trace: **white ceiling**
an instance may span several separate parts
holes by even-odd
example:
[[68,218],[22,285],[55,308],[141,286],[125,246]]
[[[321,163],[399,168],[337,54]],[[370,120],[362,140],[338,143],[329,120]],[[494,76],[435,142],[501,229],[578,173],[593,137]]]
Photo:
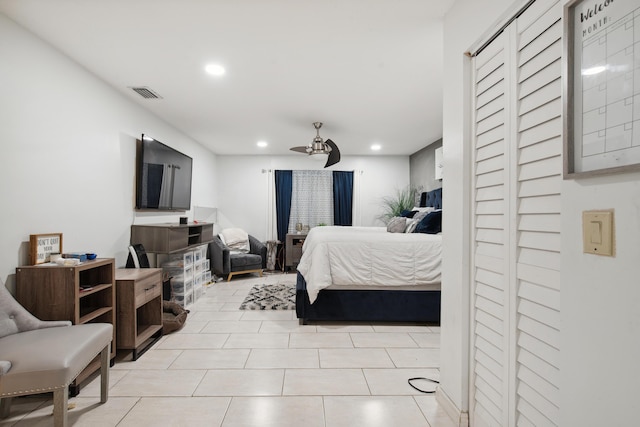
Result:
[[[294,154],[289,147],[309,144],[315,135],[312,121],[324,122],[320,135],[333,140],[344,155],[369,155],[372,143],[382,144],[381,155],[409,155],[440,138],[442,131],[442,19],[455,0],[174,0],[0,0],[0,11],[48,42],[134,101],[218,154]],[[148,86],[164,99],[146,100],[131,90],[130,86]],[[212,62],[223,64],[228,72],[220,79],[204,73],[205,65]],[[264,150],[256,146],[257,140],[266,140],[270,145]]]

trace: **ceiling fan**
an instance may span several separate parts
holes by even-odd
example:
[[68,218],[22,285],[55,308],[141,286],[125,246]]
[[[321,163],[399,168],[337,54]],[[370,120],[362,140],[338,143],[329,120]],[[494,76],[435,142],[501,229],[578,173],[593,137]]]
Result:
[[305,146],[299,146],[290,148],[291,151],[303,153],[310,155],[318,155],[318,157],[323,157],[328,155],[326,164],[325,164],[324,168],[334,165],[340,161],[340,152],[336,144],[330,139],[323,141],[319,134],[319,130],[322,126],[322,122],[314,122],[313,124],[317,132],[317,135],[309,145]]

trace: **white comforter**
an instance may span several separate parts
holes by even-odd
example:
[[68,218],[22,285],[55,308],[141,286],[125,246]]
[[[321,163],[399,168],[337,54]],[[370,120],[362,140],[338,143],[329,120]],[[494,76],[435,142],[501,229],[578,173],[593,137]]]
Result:
[[441,279],[441,248],[442,236],[418,233],[388,233],[384,227],[350,227],[326,226],[315,227],[309,232],[303,247],[303,254],[297,268],[306,281],[310,302],[314,303],[319,291],[331,285],[360,285],[393,286],[421,285],[439,283]]

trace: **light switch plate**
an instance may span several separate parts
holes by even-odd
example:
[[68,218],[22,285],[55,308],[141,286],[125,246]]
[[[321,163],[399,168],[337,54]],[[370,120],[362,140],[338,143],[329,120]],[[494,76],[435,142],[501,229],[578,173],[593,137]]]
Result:
[[601,210],[599,211],[583,211],[582,219],[583,233],[583,249],[584,253],[589,253],[598,255],[611,256],[615,256],[614,220],[614,210]]

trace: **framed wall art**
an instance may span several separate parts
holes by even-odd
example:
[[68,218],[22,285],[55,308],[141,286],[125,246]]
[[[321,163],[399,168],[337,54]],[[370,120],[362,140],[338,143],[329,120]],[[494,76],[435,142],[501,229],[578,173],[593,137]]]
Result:
[[62,233],[49,233],[47,234],[30,234],[30,264],[35,265],[50,262],[50,255],[57,253],[62,254],[62,240],[63,236]]
[[572,0],[565,5],[563,14],[564,28],[564,89],[563,93],[564,141],[564,178],[578,178],[630,171],[640,171],[640,49],[634,47],[640,40],[640,4],[635,0]]

